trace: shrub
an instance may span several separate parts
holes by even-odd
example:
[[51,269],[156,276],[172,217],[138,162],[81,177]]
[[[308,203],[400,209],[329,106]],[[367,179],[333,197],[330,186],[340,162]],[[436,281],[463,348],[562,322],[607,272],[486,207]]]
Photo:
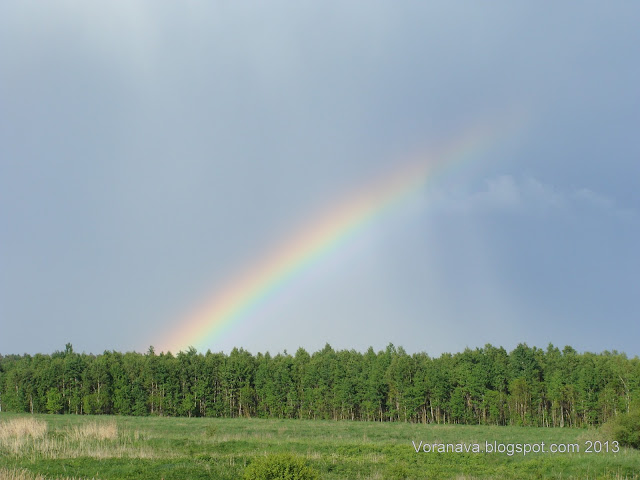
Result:
[[317,472],[306,464],[305,460],[299,457],[289,454],[277,454],[257,459],[250,464],[245,470],[244,475],[244,480],[314,480],[318,478]]
[[628,413],[622,413],[618,415],[613,419],[605,424],[603,428],[606,434],[624,446],[640,449],[640,409],[637,409]]
[[404,480],[410,478],[410,473],[407,468],[403,464],[395,463],[387,468],[386,474],[384,478],[391,480]]

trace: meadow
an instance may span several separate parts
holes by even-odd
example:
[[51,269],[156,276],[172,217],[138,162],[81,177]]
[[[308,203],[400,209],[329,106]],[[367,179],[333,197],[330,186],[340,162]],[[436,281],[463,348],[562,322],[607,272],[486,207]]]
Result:
[[[395,422],[379,423],[372,422],[188,418],[1,414],[0,418],[0,479],[27,480],[72,479],[241,479],[246,467],[252,462],[269,455],[285,452],[301,457],[324,479],[410,479],[433,478],[471,479],[480,478],[521,479],[558,478],[569,479],[640,479],[640,451],[624,448],[617,452],[584,452],[588,441],[603,440],[598,429],[588,429],[486,426],[428,425]],[[577,453],[540,453],[520,454],[494,453],[416,452],[414,444],[481,444],[484,450],[486,441],[508,444],[579,444],[581,452]]]

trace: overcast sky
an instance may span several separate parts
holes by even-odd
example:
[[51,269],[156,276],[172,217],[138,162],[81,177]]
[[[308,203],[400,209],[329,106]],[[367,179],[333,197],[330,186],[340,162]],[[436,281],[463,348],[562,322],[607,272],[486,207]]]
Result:
[[53,352],[71,341],[77,351],[144,350],[193,310],[336,202],[402,167],[408,151],[453,141],[472,124],[488,123],[514,108],[528,118],[523,127],[466,164],[445,173],[362,229],[340,249],[304,273],[206,348],[227,352],[236,345],[253,351],[316,350],[328,342],[335,348],[384,348],[389,342],[433,355],[491,343],[511,349],[521,342],[544,347],[550,342],[590,351],[617,350],[640,355],[640,138],[640,4],[633,2],[331,2],[92,2],[7,0],[0,3],[0,353]]

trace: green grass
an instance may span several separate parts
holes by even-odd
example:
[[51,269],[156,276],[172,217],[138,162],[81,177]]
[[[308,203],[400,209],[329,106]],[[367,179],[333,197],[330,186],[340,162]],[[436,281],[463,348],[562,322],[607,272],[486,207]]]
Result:
[[621,448],[621,452],[509,455],[502,453],[416,453],[411,441],[434,443],[479,443],[484,447],[485,441],[504,443],[578,443],[583,451],[587,440],[600,437],[597,430],[509,427],[420,425],[415,424],[284,420],[82,416],[40,415],[17,415],[1,413],[0,427],[17,419],[34,418],[47,424],[46,432],[39,431],[31,436],[21,434],[21,439],[0,435],[0,471],[25,470],[49,479],[64,478],[131,479],[236,479],[242,477],[245,467],[256,458],[271,454],[287,452],[300,456],[325,479],[482,478],[525,479],[553,478],[574,479],[640,479],[640,451]]

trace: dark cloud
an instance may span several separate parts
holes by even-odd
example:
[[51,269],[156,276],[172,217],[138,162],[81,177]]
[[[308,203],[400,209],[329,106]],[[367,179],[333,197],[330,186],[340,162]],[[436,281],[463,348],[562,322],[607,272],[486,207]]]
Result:
[[[366,3],[176,5],[155,2],[87,4],[61,1],[45,4],[8,1],[0,5],[0,202],[1,206],[0,351],[52,351],[70,340],[82,350],[142,349],[165,328],[332,203],[402,163],[405,152],[455,136],[469,124],[515,107],[527,112],[532,121],[514,145],[438,180],[445,206],[435,220],[415,199],[361,232],[341,261],[311,279],[295,298],[278,301],[246,322],[253,330],[234,334],[212,349],[241,344],[257,350],[321,346],[326,339],[344,346],[395,343],[417,350],[424,344],[410,332],[426,330],[439,341],[428,348],[452,350],[477,342],[557,341],[528,326],[532,317],[568,318],[567,333],[581,320],[592,326],[567,343],[598,350],[604,306],[615,301],[617,318],[630,329],[637,303],[625,294],[638,279],[633,270],[612,274],[639,238],[633,218],[622,228],[611,216],[592,212],[637,212],[639,90],[637,6],[602,6],[596,3],[573,6],[515,5],[510,2],[482,5]],[[595,271],[587,290],[600,292],[587,307],[569,279],[553,285],[563,305],[538,281],[519,282],[506,266],[532,272],[546,253],[551,272],[567,252],[553,244],[560,237],[575,245]],[[571,228],[514,210],[517,226],[506,216],[479,213],[479,207],[554,200],[553,194],[587,213]],[[549,238],[530,260],[517,255],[523,225],[549,229]],[[601,348],[638,349],[621,336],[608,338]],[[466,202],[467,224],[456,223],[456,202]],[[468,337],[452,335],[450,325],[467,325]],[[395,314],[396,333],[384,327]],[[326,338],[317,336],[318,324],[327,326]]]

